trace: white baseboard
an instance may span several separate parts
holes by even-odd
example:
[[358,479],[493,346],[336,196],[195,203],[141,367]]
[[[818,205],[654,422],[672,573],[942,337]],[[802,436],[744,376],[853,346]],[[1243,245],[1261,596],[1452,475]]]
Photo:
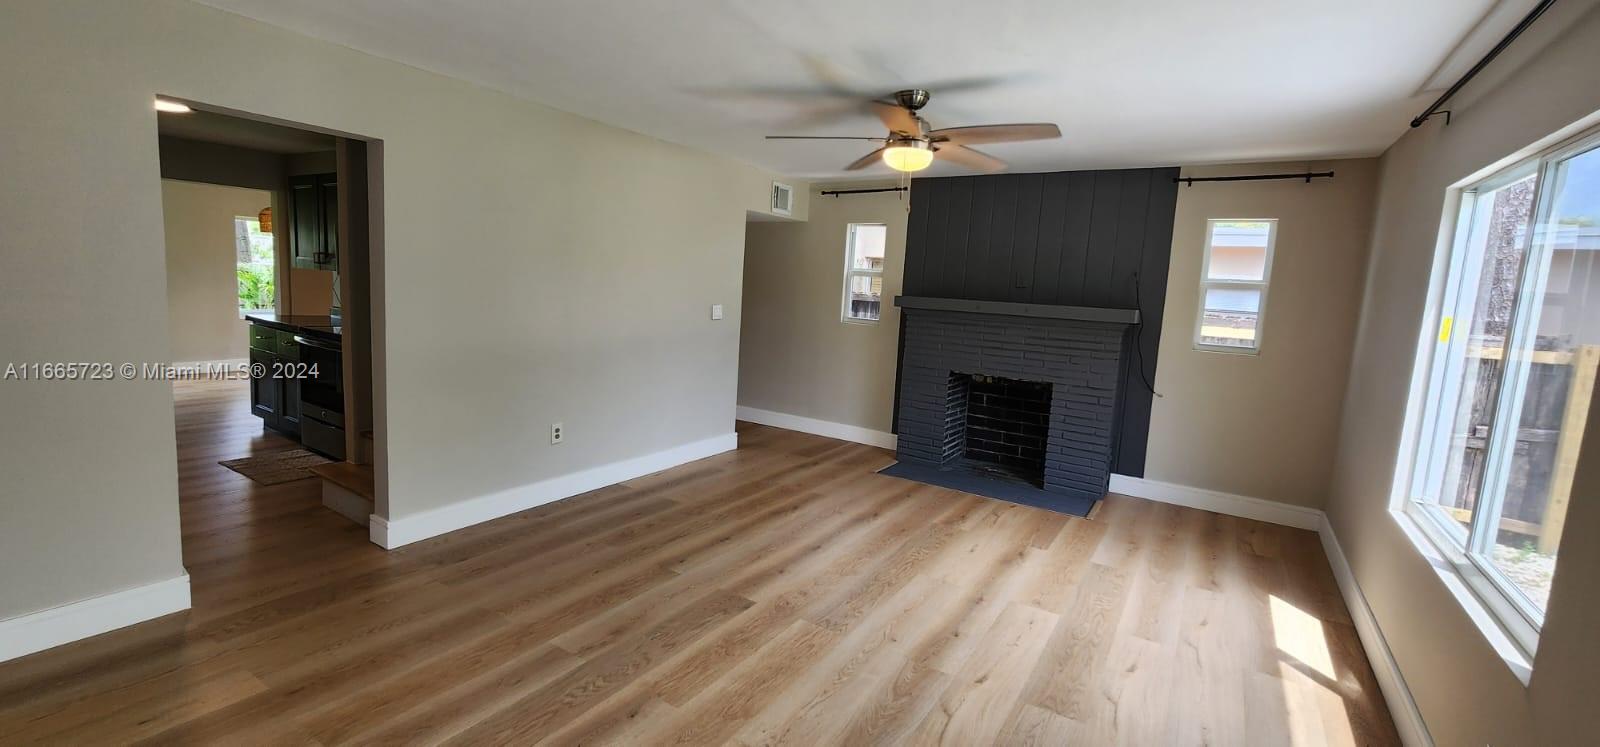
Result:
[[1403,743],[1409,747],[1431,747],[1433,742],[1416,704],[1347,560],[1330,523],[1324,518],[1319,533],[1323,547],[1391,715]]
[[1323,511],[1245,496],[1122,475],[1112,474],[1110,482],[1111,492],[1317,532],[1391,715],[1404,744],[1410,747],[1430,747],[1433,743],[1404,679],[1331,527]]
[[404,543],[391,543],[389,527],[389,523],[385,518],[373,513],[368,517],[369,539],[372,543],[376,544],[386,549],[392,549]]
[[1323,514],[1320,510],[1251,497],[1112,473],[1109,488],[1110,492],[1286,526],[1314,531],[1319,531],[1323,524]]
[[0,661],[5,661],[187,609],[190,605],[189,576],[185,575],[0,621]]
[[741,420],[769,426],[894,450],[897,445],[897,437],[891,433],[850,425],[739,405],[736,409],[736,417]]
[[371,515],[368,523],[370,540],[388,550],[514,513],[708,457],[737,448],[737,433],[727,433],[662,451],[605,465],[491,494],[407,516],[388,518]]

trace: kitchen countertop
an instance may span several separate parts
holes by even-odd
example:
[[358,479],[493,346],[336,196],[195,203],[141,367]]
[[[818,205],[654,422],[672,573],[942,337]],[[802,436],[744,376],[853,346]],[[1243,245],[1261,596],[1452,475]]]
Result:
[[248,312],[245,317],[250,322],[285,331],[294,332],[331,341],[339,341],[342,333],[342,319],[326,315],[280,315],[273,312]]

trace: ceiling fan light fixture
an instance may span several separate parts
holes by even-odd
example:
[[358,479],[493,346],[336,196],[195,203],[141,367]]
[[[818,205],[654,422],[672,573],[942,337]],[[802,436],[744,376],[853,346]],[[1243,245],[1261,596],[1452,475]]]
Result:
[[929,168],[934,158],[934,153],[930,145],[926,140],[912,139],[893,140],[882,152],[882,160],[892,169],[902,172],[914,172]]

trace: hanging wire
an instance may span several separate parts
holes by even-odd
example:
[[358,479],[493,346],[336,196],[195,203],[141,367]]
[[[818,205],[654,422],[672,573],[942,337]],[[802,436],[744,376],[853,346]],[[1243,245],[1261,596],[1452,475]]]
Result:
[[1155,398],[1165,398],[1162,394],[1157,392],[1152,382],[1146,373],[1142,357],[1142,332],[1145,316],[1140,291],[1139,274],[1136,270],[1133,274],[1135,305],[1139,313],[1139,322],[1134,325],[1133,334],[1134,362],[1138,369],[1142,381]]

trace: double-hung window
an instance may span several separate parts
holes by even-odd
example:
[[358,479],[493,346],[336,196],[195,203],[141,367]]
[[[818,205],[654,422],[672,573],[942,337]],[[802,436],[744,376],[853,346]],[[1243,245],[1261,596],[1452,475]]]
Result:
[[1259,351],[1263,312],[1265,307],[1277,227],[1276,219],[1213,219],[1208,221],[1201,279],[1200,299],[1195,331],[1196,349],[1253,354]]
[[846,322],[876,322],[880,319],[883,283],[883,274],[887,232],[887,225],[879,223],[853,223],[848,226],[846,248],[844,284],[841,319]]
[[1594,134],[1517,164],[1463,190],[1449,251],[1437,260],[1444,283],[1433,292],[1411,416],[1417,438],[1409,476],[1402,478],[1404,508],[1524,653],[1532,654],[1544,616],[1600,356],[1600,136]]

